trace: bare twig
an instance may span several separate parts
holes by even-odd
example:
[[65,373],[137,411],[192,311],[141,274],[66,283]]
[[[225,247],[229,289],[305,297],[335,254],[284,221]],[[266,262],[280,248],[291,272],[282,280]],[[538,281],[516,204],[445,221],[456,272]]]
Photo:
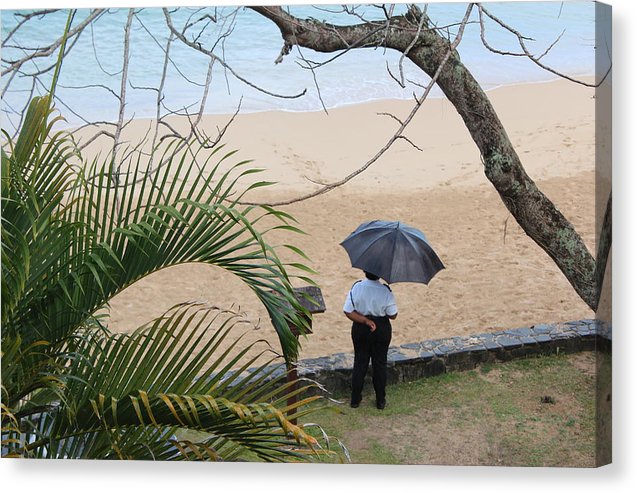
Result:
[[209,87],[210,87],[215,59],[210,59],[207,73],[205,86],[203,94],[200,103],[199,109],[196,118],[193,122],[188,114],[191,130],[191,134],[195,135],[198,139],[198,135],[196,130],[203,116],[203,114],[207,100]]
[[21,127],[29,104],[32,98],[36,88],[36,86],[39,81],[38,79],[32,79],[31,86],[28,96],[25,101],[24,105],[21,111],[17,112],[3,100],[3,105],[5,105],[12,109],[13,113],[19,115],[19,120],[16,126],[12,123],[10,119],[8,119],[14,127],[14,132],[13,137],[15,138]]
[[12,37],[23,25],[25,23],[34,17],[39,17],[41,18],[47,15],[55,12],[59,9],[43,9],[45,10],[40,10],[29,13],[24,14],[19,12],[14,15],[17,17],[21,17],[22,19],[7,35],[5,39],[2,42],[2,48],[6,47],[6,44]]
[[188,46],[214,59],[234,76],[238,80],[251,87],[261,92],[274,97],[285,99],[295,99],[301,97],[306,94],[307,90],[306,88],[300,93],[293,95],[288,95],[278,94],[267,90],[253,83],[240,75],[228,64],[226,62],[211,51],[198,44],[187,39],[182,32],[177,31],[172,23],[172,19],[167,9],[163,9],[167,25],[171,32],[181,41]]
[[305,58],[299,45],[297,43],[296,47],[300,57],[304,63],[308,66],[304,66],[299,63],[298,65],[303,68],[309,68],[311,71],[313,79],[319,100],[323,109],[326,114],[329,114],[327,108],[323,99],[317,77],[315,68],[312,66],[310,61]]
[[417,150],[421,152],[424,150],[417,145],[414,142],[404,135],[399,135],[398,138],[404,140],[411,145]]
[[390,113],[384,112],[380,112],[376,114],[380,116],[387,116],[393,119],[398,122],[399,125],[403,125],[404,123],[404,122],[394,115]]
[[[399,67],[400,79],[397,79],[391,72],[387,64],[387,69],[393,79],[397,81],[402,88],[405,88],[404,63],[405,58],[413,48],[419,38],[426,20],[427,20],[427,16],[423,13],[420,13],[420,17],[417,31],[412,41],[401,55],[399,62]],[[414,10],[417,7],[413,6]]]
[[[541,60],[557,43],[561,39],[563,32],[541,55],[536,56],[530,52],[526,45],[525,41],[530,39],[491,13],[481,4],[476,4],[478,8],[480,22],[481,38],[484,45],[487,49],[497,54],[509,56],[522,56],[527,58],[546,71],[554,74],[559,77],[587,87],[597,87],[606,79],[612,68],[612,63],[609,67],[607,72],[599,82],[591,83],[577,79],[555,69],[541,62]],[[511,52],[499,50],[494,48],[486,41],[484,20],[482,14],[487,16],[518,39],[518,44],[523,52]]]
[[[165,49],[161,42],[157,38],[157,37],[145,24],[140,17],[136,15],[136,20],[142,27],[159,48],[165,53]],[[187,77],[175,62],[172,58],[169,58],[170,63],[184,80],[185,80],[190,84],[201,87],[204,85]]]
[[217,146],[221,141],[228,129],[234,121],[236,117],[239,113],[241,108],[242,100],[241,99],[234,113],[231,117],[222,128],[217,127],[217,136],[212,140],[204,133],[206,140],[202,141],[202,145],[206,148],[213,148]]
[[[86,148],[100,137],[105,136],[113,139],[116,137],[113,133],[103,129],[95,133],[88,139],[84,142],[78,145],[78,150],[82,151],[82,150]],[[95,126],[99,125],[99,123],[95,122],[88,125]],[[101,122],[104,124],[108,124],[110,122]]]
[[92,22],[90,25],[91,39],[92,47],[95,61],[98,65],[99,69],[107,75],[113,77],[120,75],[121,71],[114,72],[110,72],[105,69],[102,65],[99,57],[97,53],[97,49],[95,43],[94,29],[94,25]]
[[120,100],[120,96],[111,88],[103,84],[88,84],[79,86],[67,85],[58,83],[58,87],[66,89],[78,90],[96,88],[102,89],[108,92],[112,95],[118,100]]
[[[18,70],[27,62],[37,58],[50,56],[62,43],[64,37],[60,37],[54,42],[46,47],[38,48],[32,53],[20,59],[10,63],[10,65],[0,73],[0,75],[4,76],[13,71]],[[104,12],[104,9],[96,9],[91,12],[87,18],[71,30],[69,32],[67,36],[69,40],[80,34],[84,29]]]
[[117,149],[120,143],[121,134],[124,124],[124,118],[126,103],[126,91],[128,76],[128,72],[130,57],[130,30],[134,13],[134,9],[129,9],[126,25],[124,31],[124,49],[121,80],[120,85],[118,118],[114,134],[114,140],[111,153],[111,163],[110,167],[111,179],[116,182],[114,170]]

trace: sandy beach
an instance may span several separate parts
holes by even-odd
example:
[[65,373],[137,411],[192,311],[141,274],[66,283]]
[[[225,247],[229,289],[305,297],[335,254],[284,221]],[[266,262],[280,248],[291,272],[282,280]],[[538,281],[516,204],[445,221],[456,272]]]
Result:
[[[271,236],[273,244],[292,242],[309,256],[328,309],[313,319],[314,333],[302,340],[301,358],[351,351],[350,325],[341,312],[346,294],[362,272],[350,267],[348,256],[338,244],[363,221],[374,219],[399,220],[422,229],[446,266],[428,285],[393,284],[400,312],[394,324],[393,345],[443,337],[487,332],[542,323],[594,317],[593,312],[583,303],[551,260],[518,226],[483,173],[479,152],[449,101],[439,99],[427,101],[405,134],[422,152],[403,140],[396,143],[384,156],[363,173],[333,192],[281,208],[295,216],[307,236]],[[249,197],[253,200],[271,201],[296,197],[319,187],[318,183],[339,180],[361,166],[384,145],[396,129],[396,121],[379,113],[389,112],[403,119],[412,107],[410,101],[381,101],[314,113],[268,112],[238,115],[223,139],[229,149],[239,149],[235,160],[253,159],[255,166],[267,169],[258,178],[278,183]],[[595,161],[594,90],[563,81],[502,87],[488,93],[528,173],[579,231],[590,250],[595,252]],[[260,328],[249,334],[249,339],[265,338],[277,346],[277,338],[265,312],[249,289],[221,268],[193,264],[170,268],[150,276],[118,295],[111,303],[110,328],[117,331],[130,331],[181,301],[197,300],[240,310]],[[214,115],[205,117],[204,127],[212,133],[230,117]],[[150,121],[138,120],[129,127],[129,139],[147,130]]]

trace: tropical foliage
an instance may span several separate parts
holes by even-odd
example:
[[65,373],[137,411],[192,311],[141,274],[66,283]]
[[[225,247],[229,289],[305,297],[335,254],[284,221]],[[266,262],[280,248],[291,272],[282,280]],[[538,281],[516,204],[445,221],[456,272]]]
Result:
[[243,371],[257,364],[258,356],[245,358],[252,346],[240,344],[236,326],[245,323],[236,313],[196,304],[182,304],[129,335],[111,332],[104,320],[109,300],[138,280],[161,269],[183,263],[198,262],[219,266],[243,280],[267,309],[287,359],[296,357],[297,343],[287,325],[305,326],[305,314],[293,295],[288,269],[308,271],[302,264],[284,264],[264,238],[271,229],[297,230],[291,217],[275,209],[239,205],[245,192],[267,184],[238,185],[256,172],[244,162],[228,167],[234,153],[223,154],[221,145],[203,159],[200,148],[179,142],[165,143],[160,166],[149,174],[141,157],[116,165],[114,156],[104,162],[83,163],[68,133],[54,131],[50,96],[34,98],[15,143],[5,134],[2,162],[2,448],[3,456],[62,458],[202,459],[213,460],[292,460],[320,458],[325,450],[303,429],[289,420],[305,415],[309,398],[288,406],[287,398],[306,390],[281,381],[269,358],[256,373]]

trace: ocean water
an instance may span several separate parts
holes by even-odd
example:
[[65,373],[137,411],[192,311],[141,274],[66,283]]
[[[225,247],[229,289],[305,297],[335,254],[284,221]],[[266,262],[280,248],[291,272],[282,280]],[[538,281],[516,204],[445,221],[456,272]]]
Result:
[[[312,111],[375,100],[393,98],[407,99],[422,91],[410,83],[404,90],[388,75],[387,66],[397,75],[400,53],[380,48],[352,50],[313,72],[299,66],[302,58],[320,62],[330,59],[335,55],[295,49],[278,64],[273,63],[282,48],[282,39],[275,25],[249,9],[225,7],[215,12],[220,20],[226,14],[234,14],[204,33],[198,42],[209,48],[232,21],[232,33],[217,45],[216,52],[242,77],[270,92],[290,96],[306,91],[301,98],[277,98],[259,91],[239,80],[218,64],[213,68],[212,82],[205,113],[234,113],[240,101],[243,113],[271,110]],[[128,9],[110,9],[83,33],[64,61],[57,92],[62,102],[58,107],[71,126],[80,124],[82,119],[112,121],[117,119],[118,99],[103,86],[119,91],[123,54],[123,38]],[[561,39],[542,61],[560,71],[575,76],[593,76],[595,72],[595,8],[593,2],[485,3],[490,11],[531,39],[527,45],[533,53],[541,53],[561,34]],[[163,46],[168,35],[164,14],[160,8],[146,8],[138,12],[132,23],[126,117],[154,117],[156,109],[156,92],[148,88],[158,87],[163,67]],[[551,80],[555,77],[523,57],[502,56],[491,53],[481,44],[479,25],[475,22],[467,26],[459,51],[462,59],[485,89],[511,84]],[[175,42],[171,48],[172,60],[163,91],[163,112],[198,109],[208,68],[207,57]],[[32,20],[2,48],[3,62],[21,57],[19,46],[32,47],[49,43],[61,35],[69,12],[61,11],[42,20]],[[31,94],[29,78],[19,76],[12,79],[2,101],[3,127],[15,125],[16,116]],[[428,4],[428,13],[438,26],[450,25],[450,35],[454,36],[468,4]],[[358,23],[357,17],[333,13],[338,7],[291,6],[290,11],[297,16],[308,16],[339,24]],[[487,21],[487,39],[492,46],[508,51],[520,51],[515,37],[492,22]],[[182,8],[174,14],[174,23],[179,29],[187,21],[203,15],[199,8]],[[429,78],[409,61],[404,59],[405,78],[427,85]],[[4,10],[1,17],[3,42],[18,20],[15,14],[25,12]],[[23,71],[30,72],[47,66],[53,58],[26,64]],[[369,6],[360,6],[357,12],[369,17],[381,15],[379,10]],[[51,72],[42,75],[35,92],[42,92],[49,84]],[[79,10],[72,25],[77,25],[89,14],[89,10]],[[3,92],[10,80],[3,76],[0,84]],[[404,11],[405,5],[395,5],[395,12]],[[443,97],[436,88],[430,97]],[[478,21],[475,8],[471,20]]]

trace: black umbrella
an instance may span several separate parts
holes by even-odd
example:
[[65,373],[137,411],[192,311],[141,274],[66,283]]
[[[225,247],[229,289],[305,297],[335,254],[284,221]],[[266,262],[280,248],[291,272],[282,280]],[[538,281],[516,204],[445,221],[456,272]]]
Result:
[[415,282],[427,284],[444,266],[429,244],[423,233],[419,230],[396,221],[392,222],[375,220],[362,224],[341,243],[349,255],[352,266],[377,275],[388,283],[405,282]]

